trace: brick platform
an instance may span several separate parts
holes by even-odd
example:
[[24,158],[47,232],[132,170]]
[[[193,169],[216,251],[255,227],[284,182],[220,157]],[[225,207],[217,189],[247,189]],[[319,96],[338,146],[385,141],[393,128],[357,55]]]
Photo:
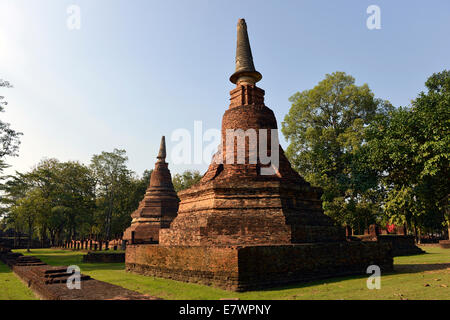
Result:
[[416,245],[414,236],[408,235],[365,235],[356,237],[365,242],[369,241],[383,243],[390,243],[392,248],[392,252],[393,256],[403,256],[408,255],[421,254],[426,253]]
[[439,241],[439,246],[444,249],[450,249],[450,240],[443,240]]
[[126,258],[126,270],[141,274],[187,282],[191,282],[214,286],[233,291],[242,291],[260,289],[303,281],[340,276],[366,273],[367,267],[374,264],[380,266],[383,272],[393,271],[393,259],[389,253],[391,244],[381,244],[369,242],[331,242],[322,243],[258,246],[215,246],[211,247],[199,246],[131,245],[127,247]]
[[416,245],[414,236],[404,235],[378,235],[378,241],[382,243],[387,243],[385,242],[391,243],[392,247],[392,252],[393,256],[401,256],[408,255],[421,254],[426,253]]

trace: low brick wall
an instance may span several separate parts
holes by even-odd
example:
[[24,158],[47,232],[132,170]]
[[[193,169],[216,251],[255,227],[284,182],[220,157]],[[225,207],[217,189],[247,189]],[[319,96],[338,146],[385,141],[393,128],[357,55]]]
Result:
[[380,243],[390,243],[392,246],[392,252],[394,256],[412,255],[417,254],[421,254],[425,252],[415,244],[415,240],[414,236],[402,235],[380,235],[376,237]]
[[439,246],[442,248],[446,249],[450,249],[450,240],[442,240],[440,241],[439,242]]
[[393,261],[390,243],[364,242],[337,242],[332,243],[297,244],[289,245],[208,247],[182,246],[136,245],[128,245],[126,252],[126,270],[146,275],[214,286],[229,290],[238,291],[254,290],[310,280],[355,274],[365,274],[369,265],[379,265],[383,272],[393,271]]
[[426,247],[424,248],[431,247],[439,247],[439,243],[421,243],[417,245],[420,247]]
[[408,255],[421,254],[426,253],[416,245],[414,236],[404,235],[379,235],[375,236],[369,235],[358,235],[351,238],[357,238],[364,242],[372,242],[387,243],[391,244],[392,248],[392,252],[393,256],[401,256]]
[[84,255],[83,258],[83,262],[90,263],[116,263],[125,262],[125,253],[114,253],[106,252],[108,253],[98,252],[88,252],[88,254]]

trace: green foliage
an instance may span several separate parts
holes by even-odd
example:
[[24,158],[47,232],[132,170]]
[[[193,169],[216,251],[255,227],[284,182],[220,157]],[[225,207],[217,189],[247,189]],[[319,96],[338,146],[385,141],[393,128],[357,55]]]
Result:
[[202,177],[202,176],[199,171],[193,171],[187,170],[180,174],[175,174],[172,180],[174,187],[175,191],[178,192],[189,188],[195,184],[199,182]]
[[127,187],[131,181],[131,171],[126,167],[126,163],[128,160],[125,150],[114,149],[113,152],[103,152],[99,155],[93,155],[90,166],[97,183],[97,204],[99,216],[100,219],[104,219],[105,223],[104,224],[105,228],[104,232],[107,238],[111,238],[111,231],[113,222],[113,218],[121,215],[121,211],[119,209],[122,205],[123,198],[122,195],[122,190]]
[[286,153],[295,169],[310,183],[324,189],[323,200],[325,212],[341,223],[360,229],[373,222],[380,209],[373,202],[373,198],[377,198],[377,177],[374,171],[365,164],[365,155],[360,151],[364,141],[366,128],[373,119],[392,110],[391,104],[387,101],[376,99],[367,84],[357,86],[353,77],[342,72],[337,72],[327,75],[319,84],[312,89],[297,93],[290,98],[292,105],[282,124],[282,132],[290,143]]
[[96,234],[100,234],[109,239],[123,232],[131,223],[131,214],[137,207],[144,195],[149,182],[151,171],[145,171],[142,179],[135,177],[132,171],[127,168],[126,163],[128,160],[125,150],[114,149],[113,152],[103,152],[99,155],[94,155],[91,161],[90,168],[95,179],[96,183],[96,202],[97,208],[95,216],[95,223],[91,233]]
[[[5,166],[3,159],[6,156],[16,156],[20,142],[19,137],[23,134],[12,129],[11,130],[10,124],[4,122],[0,120],[0,174]],[[12,88],[11,84],[7,81],[0,79],[0,88]],[[3,96],[0,96],[0,112],[4,112],[4,108],[8,103],[5,101]]]
[[35,226],[37,221],[45,214],[46,210],[46,204],[41,189],[35,188],[29,190],[25,195],[25,197],[19,199],[11,209],[12,213],[17,221],[21,223],[26,226],[26,229],[29,236],[28,247],[28,251],[31,246],[32,237]]
[[[35,231],[44,242],[49,234],[52,242],[62,239],[63,231],[68,238],[77,235],[78,229],[82,229],[83,223],[91,218],[94,205],[94,181],[88,168],[77,162],[68,162],[62,163],[55,159],[47,159],[42,161],[32,170],[25,174],[18,173],[7,180],[3,187],[5,195],[2,199],[2,203],[6,205],[7,215],[6,219],[11,227],[17,230],[21,230],[20,224],[21,220],[18,212],[24,211],[29,214],[34,213],[33,231],[27,228],[26,232],[31,236]],[[32,199],[40,203],[39,210],[29,210],[28,202]]]
[[387,190],[386,203],[386,212],[391,221],[400,221],[408,223],[416,229],[420,228],[426,231],[440,230],[444,221],[445,210],[448,205],[447,198],[450,189],[449,180],[450,130],[450,71],[444,71],[433,75],[426,81],[427,93],[421,92],[409,108],[399,108],[382,117],[378,117],[367,129],[367,143],[364,147],[367,161],[378,174]]
[[77,162],[60,162],[55,159],[46,159],[42,161],[32,170],[26,174],[18,173],[9,177],[1,187],[4,196],[0,198],[0,207],[5,216],[3,221],[7,228],[39,237],[41,241],[49,240],[53,243],[66,239],[90,237],[95,236],[105,238],[120,234],[131,222],[130,213],[136,209],[146,190],[151,172],[147,170],[142,178],[137,177],[125,166],[126,156],[123,150],[115,150],[111,153],[104,153],[93,157],[93,161],[89,167]]

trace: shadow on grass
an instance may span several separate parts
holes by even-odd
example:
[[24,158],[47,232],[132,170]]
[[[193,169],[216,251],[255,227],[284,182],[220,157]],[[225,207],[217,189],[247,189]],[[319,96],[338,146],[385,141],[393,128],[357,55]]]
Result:
[[[355,275],[344,276],[340,277],[326,278],[318,280],[314,280],[289,284],[258,290],[256,291],[279,291],[284,290],[305,288],[320,285],[327,284],[336,283],[349,280],[364,279],[369,276],[365,274],[357,274]],[[443,270],[450,269],[450,263],[430,263],[426,264],[406,264],[394,265],[394,271],[384,273],[384,275],[410,274],[415,273],[420,273],[428,271],[438,271]]]
[[34,256],[40,259],[44,262],[50,265],[56,266],[73,265],[78,265],[81,269],[86,271],[97,270],[118,270],[125,269],[124,263],[86,263],[81,260],[83,259],[82,255],[75,256],[71,255],[54,255],[36,254]]
[[108,271],[125,270],[125,266],[124,263],[110,263],[104,264],[106,263],[80,263],[79,266],[80,267],[82,271],[97,271],[101,270],[104,271]]
[[2,262],[0,260],[0,273],[10,273],[12,272],[8,266]]
[[450,263],[429,263],[425,264],[399,264],[394,266],[395,272],[393,272],[397,274],[414,273],[419,273],[429,271],[436,271],[450,269]]
[[357,274],[353,275],[340,276],[311,280],[299,281],[288,284],[261,289],[253,290],[249,291],[259,291],[263,292],[278,291],[304,288],[317,286],[319,285],[336,283],[344,281],[351,280],[362,279],[367,278],[368,275],[362,274]]
[[35,252],[31,251],[33,252],[26,254],[33,256],[50,265],[55,266],[66,266],[75,265],[79,266],[82,271],[86,271],[103,270],[101,271],[125,270],[125,266],[124,263],[87,263],[83,262],[83,254],[78,254],[74,255],[72,251],[64,251],[61,253],[56,254],[52,252]]

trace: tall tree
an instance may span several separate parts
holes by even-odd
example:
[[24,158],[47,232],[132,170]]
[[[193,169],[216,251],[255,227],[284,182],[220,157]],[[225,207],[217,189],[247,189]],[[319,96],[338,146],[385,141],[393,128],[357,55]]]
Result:
[[28,180],[26,175],[16,172],[16,174],[12,176],[8,176],[8,178],[4,184],[0,184],[0,191],[2,195],[0,198],[0,215],[5,224],[6,230],[10,229],[14,230],[14,247],[17,243],[17,235],[23,232],[27,232],[25,231],[23,223],[18,216],[12,209],[17,202],[21,199],[25,197],[30,188],[30,183]]
[[33,234],[35,230],[37,218],[46,210],[42,195],[39,189],[33,189],[28,192],[24,198],[19,199],[15,205],[13,206],[12,211],[16,217],[17,220],[20,221],[27,227],[28,239],[27,251],[29,252],[32,245]]
[[412,103],[411,107],[405,107],[394,110],[384,117],[379,117],[367,128],[367,143],[364,147],[368,162],[377,171],[388,191],[386,202],[386,212],[391,220],[410,225],[414,230],[418,239],[420,229],[432,231],[442,229],[442,223],[445,218],[448,196],[450,188],[449,179],[450,135],[450,71],[444,71],[432,75],[426,82],[427,92],[421,92]]
[[[16,156],[19,146],[20,142],[19,138],[22,133],[16,131],[11,128],[9,123],[6,123],[0,120],[0,173],[2,172],[6,165],[4,161],[4,156]],[[7,81],[0,79],[0,88],[12,88],[12,85]],[[4,112],[4,108],[8,103],[4,100],[4,96],[0,96],[0,112]]]
[[392,107],[390,102],[375,98],[367,84],[357,86],[353,77],[342,72],[336,72],[328,75],[312,89],[297,93],[290,98],[292,105],[282,124],[282,132],[290,143],[286,153],[294,167],[309,182],[324,189],[323,200],[325,212],[340,222],[357,228],[364,224],[373,222],[379,208],[372,203],[375,192],[369,192],[377,187],[377,181],[375,173],[364,164],[364,156],[360,151],[364,141],[365,131],[368,124],[379,114],[386,114]]
[[53,203],[52,210],[49,214],[50,222],[52,222],[53,231],[59,238],[61,227],[58,222],[64,221],[58,216],[54,215],[58,213],[64,213],[66,220],[65,228],[69,228],[71,237],[83,237],[87,236],[93,223],[93,214],[95,207],[95,180],[91,171],[88,167],[77,162],[65,162],[59,164],[56,171],[55,180],[56,185],[55,194],[55,200]]
[[112,219],[111,234],[113,236],[120,236],[123,232],[131,223],[131,213],[136,210],[140,202],[143,198],[148,187],[152,170],[145,170],[141,178],[140,177],[133,175],[127,179],[123,179],[123,184],[120,191],[121,191],[118,195],[115,207],[115,213],[113,221]]
[[119,200],[123,191],[129,184],[132,173],[126,166],[126,162],[129,161],[125,150],[115,149],[111,152],[103,152],[99,155],[94,155],[92,158],[90,167],[93,172],[97,185],[97,195],[102,197],[98,202],[99,207],[102,211],[100,212],[104,219],[104,232],[107,239],[110,239],[111,233],[113,214],[125,214],[119,210]]

